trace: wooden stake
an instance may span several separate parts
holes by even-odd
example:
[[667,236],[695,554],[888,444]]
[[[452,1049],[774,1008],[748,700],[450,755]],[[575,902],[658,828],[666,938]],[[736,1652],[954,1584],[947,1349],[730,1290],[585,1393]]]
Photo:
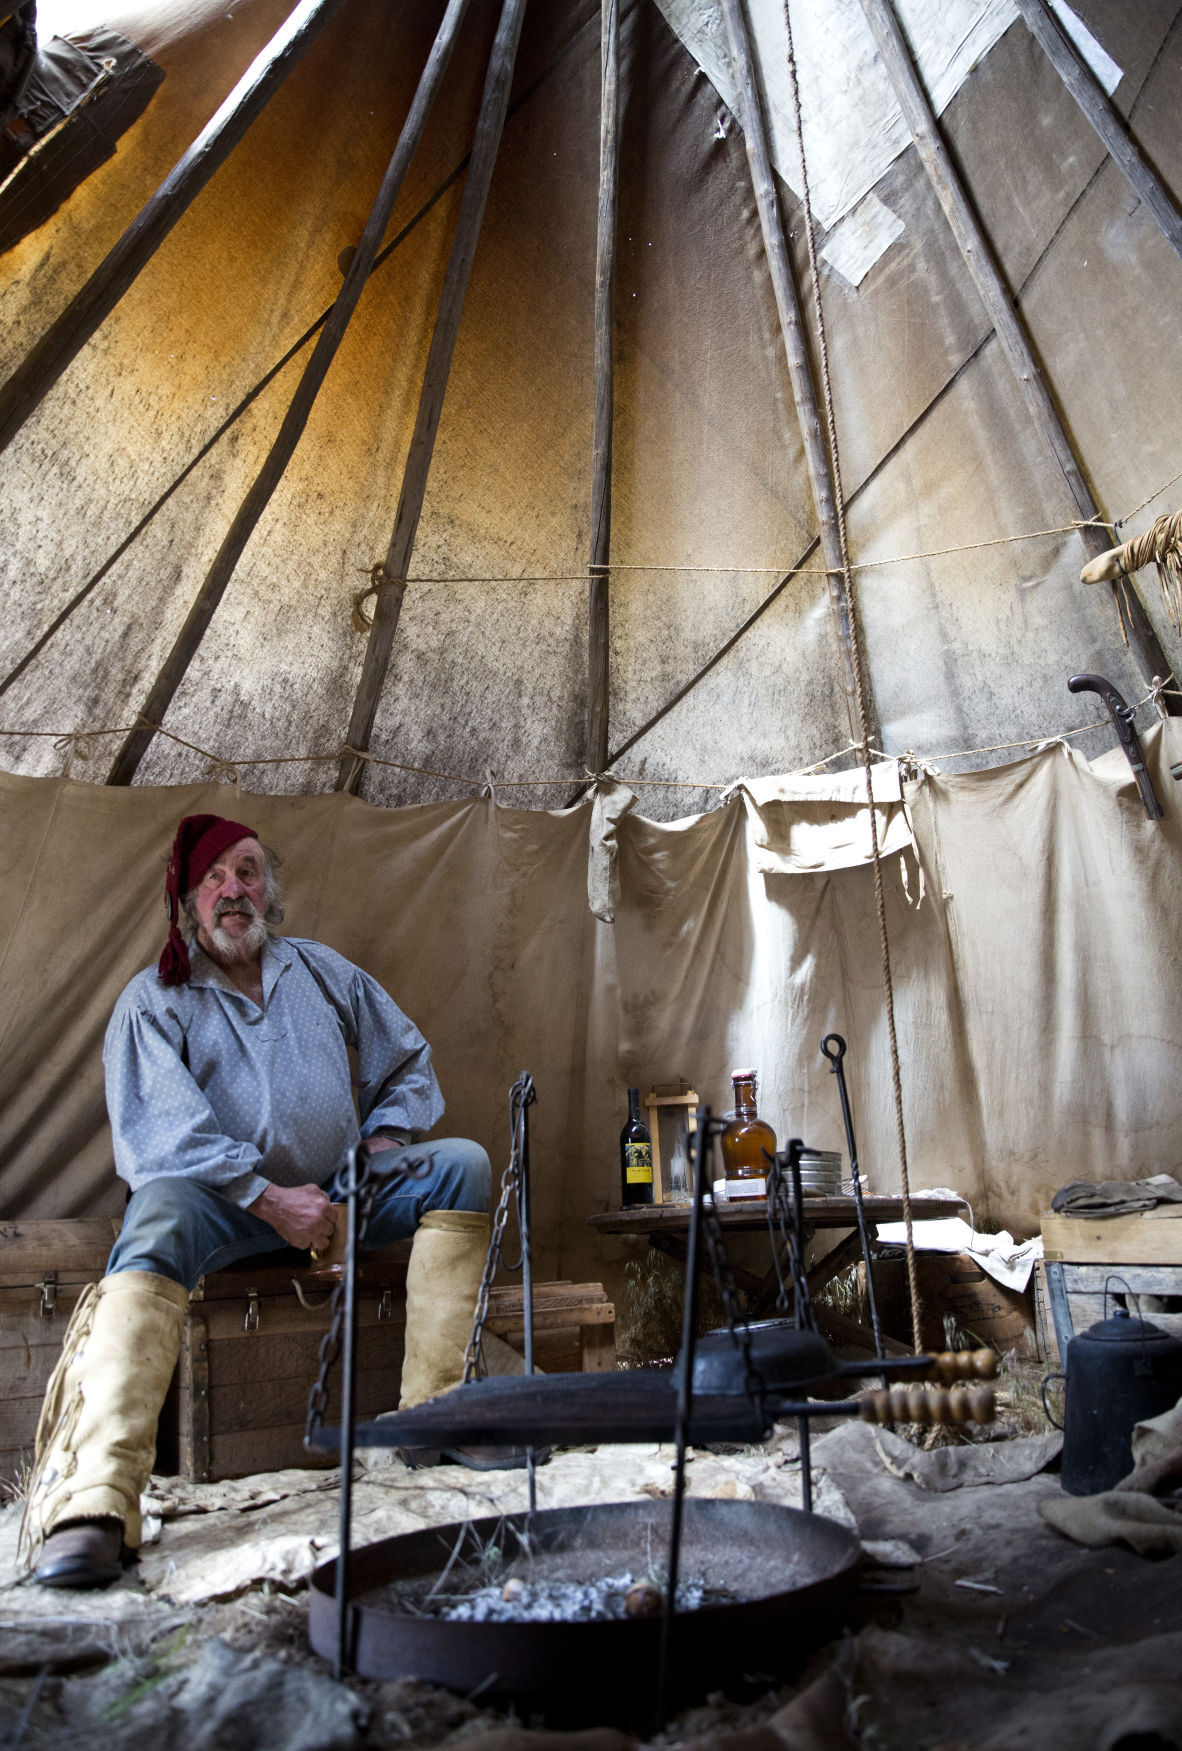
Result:
[[[775,294],[793,394],[804,446],[824,563],[827,569],[830,603],[838,633],[843,683],[852,738],[860,745],[862,739],[858,716],[850,620],[851,608],[845,592],[832,469],[818,408],[817,392],[806,345],[800,301],[772,169],[766,127],[741,0],[722,0],[740,98],[740,115],[766,255]],[[867,730],[873,744],[881,745],[876,713],[868,701]]]
[[[890,0],[860,0],[919,153],[1036,429],[1057,463],[1081,519],[1092,520],[1102,516],[1049,389],[1016,306],[950,156],[917,73]],[[1130,580],[1124,579],[1129,638],[1147,683],[1170,674],[1170,666],[1143,605]],[[1115,538],[1093,525],[1079,531],[1091,558],[1111,548]],[[1172,715],[1182,715],[1182,702],[1168,698],[1162,705]]]
[[[348,747],[358,752],[367,751],[398,623],[455,344],[505,118],[526,0],[504,0],[490,59],[455,238],[447,266],[395,520],[385,563],[385,579],[377,594],[374,615],[348,731]],[[364,764],[351,752],[341,759],[335,788],[359,793]]]
[[1159,226],[1176,255],[1182,258],[1182,215],[1171,196],[1130,135],[1125,122],[1043,0],[1016,0],[1017,7],[1028,27],[1108,153]]
[[344,281],[301,377],[277,435],[218,552],[193,605],[139,715],[142,723],[126,739],[112,767],[109,784],[130,784],[162,720],[224,594],[241,554],[286,470],[370,274],[409,165],[417,148],[470,0],[450,0],[412,103]]
[[301,0],[277,33],[255,59],[213,117],[102,262],[0,390],[0,453],[4,450],[120,299],[341,5],[343,0]]
[[602,772],[607,766],[609,726],[609,585],[614,385],[613,354],[614,302],[619,146],[618,109],[618,0],[601,0],[601,127],[595,294],[594,397],[588,621],[588,688],[586,734],[586,767],[592,772]]

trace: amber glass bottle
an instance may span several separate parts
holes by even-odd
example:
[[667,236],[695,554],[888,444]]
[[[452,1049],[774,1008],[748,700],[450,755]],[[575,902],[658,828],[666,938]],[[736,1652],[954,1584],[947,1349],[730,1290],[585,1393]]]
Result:
[[775,1155],[776,1137],[771,1127],[758,1116],[756,1097],[756,1073],[752,1070],[736,1070],[732,1076],[734,1092],[735,1115],[722,1134],[721,1144],[725,1176],[730,1197],[762,1197],[766,1190],[766,1175],[770,1164],[766,1157]]

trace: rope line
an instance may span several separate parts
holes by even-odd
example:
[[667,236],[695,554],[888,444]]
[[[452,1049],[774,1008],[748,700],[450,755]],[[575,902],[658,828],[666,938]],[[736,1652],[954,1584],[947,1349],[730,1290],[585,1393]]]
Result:
[[[327,753],[308,752],[281,756],[220,756],[138,715],[135,725],[99,726],[72,731],[54,729],[0,728],[0,737],[18,739],[50,739],[66,756],[63,776],[68,776],[73,760],[87,762],[96,755],[95,740],[107,736],[125,736],[138,728],[147,728],[208,761],[207,776],[240,783],[240,768],[292,764],[335,763],[346,756],[402,771],[486,790],[490,783],[489,772],[477,777],[425,768],[356,749],[347,743]],[[1107,717],[1073,728],[1031,736],[1015,741],[927,755],[908,750],[896,757],[871,746],[872,757],[881,762],[894,761],[921,769],[946,760],[1020,748],[1033,749],[1110,726]],[[673,781],[618,774],[610,770],[604,775],[632,788],[672,788],[732,792],[740,781]],[[568,787],[578,779],[569,774],[555,777],[528,777],[512,780],[493,779],[497,789]],[[794,769],[784,776],[805,776],[821,771],[849,753],[861,753],[861,744],[849,741],[822,759]],[[1132,707],[1135,713],[1164,693],[1182,698],[1182,689],[1167,685],[1175,678],[1171,672],[1164,685],[1150,688]]]
[[1115,529],[1120,528],[1130,521],[1171,487],[1182,479],[1182,470],[1151,494],[1132,510],[1116,520],[1111,526]]
[[810,274],[815,304],[818,346],[842,569],[849,628],[870,834],[872,863],[890,1054],[906,1245],[906,1260],[915,1353],[921,1350],[922,1313],[915,1254],[907,1145],[880,846],[873,798],[871,754],[858,607],[853,574],[849,558],[848,535],[822,297],[803,132],[798,77],[790,15],[790,0],[783,0],[787,61],[801,177],[801,192]]
[[[752,576],[829,576],[829,570],[823,566],[729,565],[708,565],[695,562],[646,563],[614,561],[609,564],[593,562],[580,571],[513,574],[411,574],[404,580],[389,581],[421,585],[585,583],[589,577],[609,576],[613,573],[723,575]],[[1118,527],[1099,518],[942,548],[853,562],[848,566],[851,572],[864,571],[1078,532],[1091,526],[1107,529]]]

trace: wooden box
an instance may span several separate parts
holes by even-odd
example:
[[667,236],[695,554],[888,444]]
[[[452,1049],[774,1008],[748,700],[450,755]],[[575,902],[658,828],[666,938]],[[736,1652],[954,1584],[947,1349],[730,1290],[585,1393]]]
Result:
[[[984,1271],[978,1261],[969,1254],[919,1252],[916,1260],[923,1326],[920,1338],[925,1350],[942,1351],[950,1347],[947,1319],[954,1338],[958,1333],[1003,1354],[1013,1349],[1023,1357],[1038,1353],[1030,1295],[1001,1286]],[[905,1261],[901,1258],[875,1259],[873,1268],[876,1297],[884,1330],[897,1340],[911,1339],[910,1299]]]
[[0,1225],[0,1485],[20,1487],[32,1463],[36,1429],[46,1385],[60,1353],[63,1336],[83,1288],[102,1278],[116,1231],[110,1219],[88,1220],[13,1220]]
[[[564,1281],[533,1285],[534,1317],[534,1361],[542,1372],[614,1371],[617,1364],[615,1338],[615,1308],[607,1299],[601,1283],[575,1284]],[[523,1294],[521,1287],[494,1287],[490,1292],[487,1329],[521,1353],[524,1347]]]
[[[320,1339],[329,1326],[328,1292],[307,1270],[306,1254],[267,1254],[205,1278],[194,1293],[186,1318],[180,1360],[159,1424],[156,1470],[206,1482],[291,1466],[332,1466],[333,1455],[307,1452],[302,1443],[308,1393],[316,1375]],[[108,1220],[11,1221],[0,1226],[0,1483],[18,1487],[32,1464],[36,1428],[48,1379],[59,1357],[66,1328],[83,1288],[103,1277],[119,1222]],[[397,1406],[402,1361],[407,1247],[366,1255],[360,1271],[358,1416],[370,1416]],[[328,1418],[335,1419],[339,1404],[339,1378],[329,1400]]]
[[1069,1218],[1046,1211],[1041,1219],[1045,1255],[1038,1274],[1038,1293],[1043,1354],[1059,1367],[1065,1366],[1066,1347],[1071,1337],[1097,1323],[1121,1305],[1174,1336],[1182,1336],[1182,1219],[1135,1215],[1096,1219]]
[[920,1253],[917,1264],[924,1328],[922,1336],[925,1348],[942,1350],[949,1347],[945,1321],[950,1321],[955,1334],[962,1334],[979,1344],[990,1346],[1002,1354],[1012,1350],[1023,1356],[1034,1356],[1037,1347],[1029,1295],[998,1284],[970,1254]]
[[1097,1219],[1072,1218],[1045,1211],[1040,1219],[1046,1261],[1118,1266],[1122,1264],[1156,1264],[1182,1266],[1182,1218],[1163,1218],[1141,1214]]
[[[156,1470],[195,1481],[216,1481],[291,1467],[328,1468],[337,1463],[331,1450],[306,1450],[303,1442],[308,1396],[318,1371],[320,1341],[329,1328],[331,1287],[309,1272],[303,1255],[266,1254],[205,1277],[195,1290],[187,1313],[178,1367],[160,1421]],[[401,1246],[365,1254],[359,1268],[356,1416],[363,1421],[397,1407],[403,1354],[407,1247]],[[326,1424],[339,1421],[341,1363],[331,1372]]]
[[1060,1367],[1065,1366],[1066,1347],[1071,1338],[1124,1307],[1175,1338],[1182,1338],[1182,1265],[1082,1264],[1052,1261],[1041,1266],[1039,1280],[1040,1340],[1044,1357]]

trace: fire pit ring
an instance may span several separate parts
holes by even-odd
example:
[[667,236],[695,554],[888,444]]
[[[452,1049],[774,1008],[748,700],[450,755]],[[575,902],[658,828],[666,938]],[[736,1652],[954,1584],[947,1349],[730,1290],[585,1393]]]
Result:
[[[350,1562],[349,1667],[370,1679],[420,1678],[466,1694],[523,1701],[597,1719],[651,1706],[656,1683],[660,1624],[659,1617],[554,1621],[454,1621],[401,1609],[388,1592],[393,1584],[436,1583],[458,1547],[458,1563],[476,1565],[493,1544],[516,1546],[515,1534],[529,1539],[532,1557],[513,1557],[496,1577],[570,1572],[586,1582],[624,1571],[639,1577],[666,1559],[669,1504],[645,1501],[581,1506],[453,1523],[397,1536],[352,1551]],[[672,1690],[683,1701],[749,1673],[788,1677],[806,1653],[840,1631],[856,1589],[860,1542],[855,1532],[819,1515],[770,1503],[689,1497],[684,1503],[681,1566],[683,1584],[700,1573],[711,1585],[735,1592],[738,1600],[676,1613],[671,1654]],[[336,1561],[318,1566],[311,1581],[310,1637],[314,1650],[331,1660],[337,1650]]]

